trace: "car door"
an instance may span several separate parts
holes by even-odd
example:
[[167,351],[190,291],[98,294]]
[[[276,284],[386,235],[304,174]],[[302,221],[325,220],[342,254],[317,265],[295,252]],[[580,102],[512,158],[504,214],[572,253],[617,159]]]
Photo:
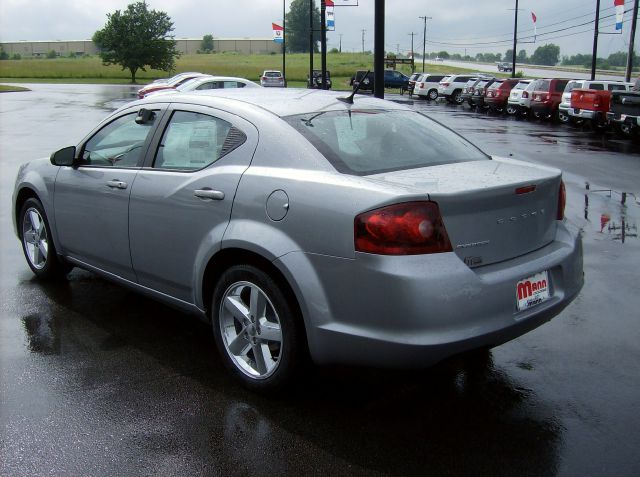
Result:
[[132,281],[136,279],[132,266],[129,249],[128,210],[130,193],[137,173],[143,162],[156,123],[163,108],[143,110],[139,107],[124,111],[96,129],[79,148],[79,161],[75,167],[61,167],[57,175],[54,193],[54,210],[59,238],[63,253],[84,263]]
[[212,108],[175,104],[167,111],[161,134],[156,134],[148,160],[138,174],[132,191],[130,205],[130,234],[132,263],[140,284],[189,303],[194,303],[194,284],[210,257],[218,250],[230,217],[234,197],[240,178],[251,162],[258,140],[257,129],[250,123],[232,114]]

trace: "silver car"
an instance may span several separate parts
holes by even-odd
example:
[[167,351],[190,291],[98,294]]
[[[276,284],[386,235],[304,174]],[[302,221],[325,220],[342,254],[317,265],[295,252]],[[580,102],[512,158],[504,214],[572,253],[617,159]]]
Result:
[[424,367],[463,351],[494,346],[515,338],[556,316],[576,297],[583,283],[581,238],[570,231],[564,219],[565,193],[560,171],[505,158],[490,157],[452,131],[403,105],[368,97],[343,98],[345,92],[245,89],[163,95],[127,104],[106,118],[79,143],[20,167],[13,196],[14,224],[30,269],[41,279],[60,278],[76,265],[211,322],[217,346],[226,366],[245,386],[262,391],[282,387],[303,369],[306,356],[316,363],[339,363],[389,367]]
[[284,77],[280,71],[276,70],[267,70],[263,72],[260,78],[260,85],[264,87],[285,87],[285,81]]

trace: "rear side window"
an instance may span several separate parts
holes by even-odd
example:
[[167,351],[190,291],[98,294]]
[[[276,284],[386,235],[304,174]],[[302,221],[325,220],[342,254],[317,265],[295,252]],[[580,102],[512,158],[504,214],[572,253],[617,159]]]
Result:
[[175,111],[165,131],[154,162],[153,168],[176,170],[197,170],[206,167],[219,159],[224,153],[224,147],[232,127],[227,121],[207,115],[193,112],[181,111]]
[[592,83],[589,89],[596,90],[604,90],[604,85],[600,83]]
[[625,85],[619,84],[609,84],[608,86],[608,90],[611,91],[616,91],[627,90],[627,88]]
[[410,111],[358,110],[320,112],[291,116],[283,118],[297,130],[319,150],[339,172],[355,175],[365,175],[398,170],[452,163],[490,159],[484,153],[460,136],[436,122],[417,112]]
[[583,82],[571,81],[565,86],[564,92],[570,92],[574,89],[581,87],[582,83]]
[[427,78],[423,81],[435,82],[439,82],[443,80],[444,76],[440,75],[428,75],[428,80]]

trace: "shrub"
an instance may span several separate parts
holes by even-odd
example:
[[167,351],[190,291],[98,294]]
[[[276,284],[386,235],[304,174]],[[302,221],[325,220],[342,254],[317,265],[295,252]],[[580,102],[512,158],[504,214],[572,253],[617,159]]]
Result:
[[51,59],[57,58],[57,53],[53,50],[47,51],[46,58]]
[[11,58],[11,59],[16,60],[21,60],[22,57],[21,56],[19,53],[14,53]]

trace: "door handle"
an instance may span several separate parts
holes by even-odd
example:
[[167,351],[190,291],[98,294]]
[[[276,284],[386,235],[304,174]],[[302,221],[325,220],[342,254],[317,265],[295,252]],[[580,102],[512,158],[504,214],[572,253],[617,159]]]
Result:
[[127,183],[119,180],[110,180],[112,181],[108,181],[106,185],[111,188],[124,189],[128,188],[127,187]]
[[209,200],[223,200],[225,196],[224,192],[210,189],[200,189],[194,191],[194,195],[199,198]]

